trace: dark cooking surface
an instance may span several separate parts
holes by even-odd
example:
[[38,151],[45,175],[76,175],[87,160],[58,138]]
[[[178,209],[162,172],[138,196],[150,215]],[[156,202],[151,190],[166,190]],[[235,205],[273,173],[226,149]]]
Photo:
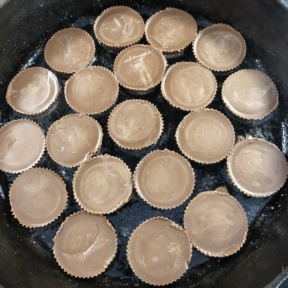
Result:
[[[178,208],[163,211],[150,207],[135,194],[132,200],[118,211],[107,217],[116,229],[118,237],[118,252],[115,259],[104,274],[99,277],[87,280],[77,280],[66,275],[55,262],[51,250],[53,237],[64,219],[79,208],[73,199],[71,180],[75,169],[66,169],[54,163],[46,153],[40,165],[48,167],[60,175],[65,180],[69,194],[69,204],[60,218],[44,228],[28,229],[21,227],[11,215],[9,202],[7,197],[9,186],[16,177],[0,172],[0,196],[2,207],[0,211],[0,283],[7,287],[79,287],[94,287],[96,283],[102,287],[147,287],[134,276],[127,262],[125,252],[127,241],[131,233],[142,221],[154,216],[164,216],[183,225],[183,212],[191,198],[201,191],[210,190],[222,185],[227,185],[229,191],[243,205],[248,217],[249,223],[253,223],[246,243],[241,251],[235,255],[225,259],[211,259],[194,250],[189,270],[181,280],[176,283],[180,287],[208,287],[213,284],[226,287],[262,287],[272,281],[288,264],[288,211],[286,207],[288,202],[287,185],[274,197],[255,199],[247,197],[234,188],[225,171],[225,160],[217,164],[205,166],[191,162],[196,172],[196,186],[192,197]],[[247,41],[247,56],[239,68],[253,68],[268,73],[275,82],[280,94],[280,107],[269,117],[263,121],[245,121],[237,119],[226,110],[220,97],[222,83],[230,73],[216,75],[218,83],[217,96],[209,107],[218,109],[228,116],[234,126],[237,135],[243,135],[247,133],[273,142],[287,155],[287,105],[283,97],[288,97],[287,88],[281,82],[285,69],[273,63],[265,53],[277,53],[272,49],[280,49],[274,42],[261,49],[257,37],[251,37],[249,25],[254,25],[237,16],[234,24],[228,14],[222,15],[211,7],[201,10],[198,2],[195,2],[195,9],[190,7],[187,0],[178,7],[189,11],[196,19],[200,29],[212,23],[224,21],[239,30]],[[42,32],[34,43],[28,38],[22,52],[14,59],[12,51],[3,52],[13,60],[6,61],[1,54],[0,93],[2,100],[0,104],[0,124],[24,117],[10,109],[3,98],[10,80],[18,71],[36,65],[48,67],[43,58],[43,47],[51,35],[61,28],[72,26],[82,28],[95,38],[91,27],[96,17],[104,8],[115,5],[113,1],[100,1],[91,6],[88,1],[81,1],[81,9],[77,10],[71,1],[63,1],[56,7],[47,6],[51,14],[40,15],[48,22],[54,19],[54,24],[50,26],[38,18]],[[167,148],[179,152],[174,136],[176,128],[186,113],[171,107],[161,95],[158,87],[155,92],[147,96],[133,97],[146,99],[156,104],[165,121],[165,131],[157,144],[141,152],[129,152],[117,147],[107,134],[107,114],[97,118],[104,130],[104,138],[101,153],[108,153],[122,158],[134,172],[135,165],[153,148]],[[34,120],[46,131],[51,124],[62,116],[73,112],[64,101],[63,86],[68,77],[57,73],[61,88],[59,100],[48,112],[36,117],[26,117]],[[111,69],[116,55],[108,52],[96,42],[96,55],[92,65],[100,65]],[[144,19],[161,9],[165,5],[139,2],[139,6],[130,1],[121,1],[140,12]],[[0,19],[0,48],[10,49],[17,46],[1,42],[5,33]],[[186,61],[195,61],[190,45],[181,60]],[[131,95],[121,88],[117,103],[127,99],[131,99]],[[1,9],[16,9],[15,3],[9,3]],[[37,8],[41,12],[41,5],[58,1],[39,1]],[[28,25],[33,33],[33,22],[21,22]],[[266,28],[264,37],[269,37],[269,28]],[[168,1],[165,6],[178,6]],[[267,12],[272,1],[266,1],[267,8]],[[254,9],[259,9],[255,0]],[[242,1],[243,9],[247,1]],[[62,15],[60,9],[67,10]],[[11,23],[18,22],[13,17]],[[169,60],[170,65],[177,60]],[[5,35],[9,41],[11,35]],[[19,37],[30,37],[26,34]],[[66,7],[63,2],[69,2]],[[248,18],[250,11],[246,11]],[[20,275],[16,279],[13,275]],[[279,11],[281,7],[275,6]]]

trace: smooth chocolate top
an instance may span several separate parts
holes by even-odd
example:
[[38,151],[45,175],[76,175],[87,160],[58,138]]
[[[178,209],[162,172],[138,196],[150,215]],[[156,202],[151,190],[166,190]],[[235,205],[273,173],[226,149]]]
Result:
[[186,271],[192,255],[192,247],[188,235],[180,226],[166,218],[158,217],[160,218],[153,218],[139,225],[134,231],[129,240],[127,250],[128,260],[131,267],[134,272],[139,278],[147,283],[154,285],[165,285],[173,282],[179,279]]
[[246,45],[245,41],[240,33],[228,25],[222,24],[215,24],[200,31],[193,44],[193,47],[195,56],[199,62],[210,69],[217,71],[227,71],[233,69],[239,65],[240,65],[244,58],[246,53]]
[[24,172],[19,176],[16,179],[13,183],[10,189],[9,194],[12,211],[21,224],[30,227],[40,227],[50,223],[58,217],[64,209],[67,199],[67,193],[65,184],[60,177],[51,171],[43,168],[33,168]]
[[172,8],[166,8],[166,9],[157,13],[153,15],[147,20],[146,27],[146,33],[147,41],[154,47],[164,52],[174,52],[182,50],[192,42],[196,36],[197,32],[197,26],[196,22],[192,16],[186,12],[178,9]]
[[94,119],[88,116],[79,114],[71,114],[63,117],[51,125],[47,133],[47,149],[48,153],[53,160],[59,164],[68,167],[74,167],[80,164],[98,152],[101,147],[103,134],[100,124]]
[[125,87],[134,90],[140,90],[144,91],[154,87],[161,81],[164,75],[166,67],[166,61],[162,53],[158,51],[149,45],[134,45],[127,48],[120,52],[116,58],[114,64],[114,73],[120,84]]
[[167,209],[176,207],[183,203],[191,194],[194,188],[195,182],[194,173],[193,169],[187,160],[176,152],[171,151],[164,149],[166,150],[155,150],[148,154],[139,164],[134,175],[135,187],[140,196],[151,205],[158,208]]
[[65,93],[66,99],[69,105],[76,111],[80,113],[91,114],[98,114],[103,112],[110,108],[115,102],[118,96],[119,86],[118,88],[118,83],[113,74],[108,69],[98,66],[92,66],[83,69],[75,73],[66,83],[65,89]]
[[278,191],[284,184],[287,178],[288,171],[287,162],[284,155],[282,153],[274,144],[258,138],[242,140],[236,144],[234,149],[230,156],[227,159],[227,165],[229,174],[234,184],[242,191],[252,197],[263,197],[268,196]]
[[117,239],[115,231],[108,220],[101,215],[90,214],[86,212],[78,212],[69,217],[63,222],[54,239],[54,254],[57,261],[64,271],[73,276],[83,278],[87,278],[96,276],[102,273],[107,267],[113,259],[115,255],[117,247]]
[[118,145],[124,148],[135,150],[145,148],[156,142],[162,133],[163,126],[161,114],[155,106],[149,102],[144,100],[127,100],[117,105],[112,111],[108,120],[108,130],[111,137]]
[[52,36],[48,41],[45,48],[44,54],[47,64],[53,69],[59,72],[66,73],[73,73],[89,65],[94,56],[95,51],[95,47],[93,39],[88,33],[83,30],[76,28],[68,28],[59,31]]
[[212,72],[206,68],[199,64],[192,62],[178,62],[170,67],[166,73],[163,79],[161,84],[161,88],[163,95],[172,105],[184,110],[189,111],[204,107],[211,103],[214,98],[216,93],[217,85],[216,79]]
[[39,126],[32,121],[25,119],[21,119],[12,121],[1,127],[0,132],[0,169],[6,172],[14,173],[18,173],[27,169],[33,166],[41,157],[44,151],[45,147],[45,136],[43,132]]
[[15,110],[21,113],[31,115],[35,114],[40,113],[48,109],[55,100],[58,94],[58,81],[56,76],[52,72],[47,69],[40,67],[32,67],[22,71],[15,76],[10,83],[7,90],[6,97],[8,104]]
[[95,22],[94,29],[95,34],[97,39],[104,44],[111,47],[124,47],[133,44],[137,42],[143,37],[144,31],[144,22],[142,18],[139,13],[132,9],[128,7],[124,6],[116,6],[107,9],[102,12]]
[[249,119],[262,119],[273,111],[278,105],[278,94],[276,86],[266,74],[256,70],[240,70],[229,76],[224,83],[222,87],[222,97],[228,109],[232,111],[236,115],[242,118]]
[[133,186],[132,179],[132,175],[127,165],[121,159],[108,155],[100,155],[83,164],[78,170],[75,175],[73,185],[75,197],[83,208],[88,211],[94,213],[99,213],[103,214],[110,213],[114,211],[123,205],[129,200],[132,193]]
[[228,118],[218,111],[211,109],[203,109],[195,112],[190,112],[180,123],[177,129],[176,138],[178,145],[182,152],[189,158],[197,162],[208,164],[218,162],[225,158],[233,148],[235,139],[234,133],[234,129]]
[[190,237],[192,244],[200,251],[207,255],[217,257],[222,257],[231,255],[237,252],[245,242],[248,229],[248,223],[246,215],[241,205],[231,196],[229,194],[216,191],[209,191],[198,194],[188,205],[185,211],[184,218],[184,225]]

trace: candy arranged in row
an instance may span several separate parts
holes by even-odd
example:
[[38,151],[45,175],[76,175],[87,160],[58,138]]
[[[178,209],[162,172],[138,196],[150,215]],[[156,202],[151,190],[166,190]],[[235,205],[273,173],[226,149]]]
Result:
[[[73,110],[83,114],[100,116],[114,105],[117,100],[119,91],[119,82],[131,90],[137,91],[142,82],[150,88],[161,81],[161,89],[163,97],[174,107],[187,111],[194,111],[208,106],[213,100],[216,94],[217,82],[211,71],[199,64],[192,62],[179,62],[171,66],[164,75],[162,70],[160,77],[155,81],[142,71],[139,75],[129,67],[140,63],[136,62],[119,68],[117,79],[112,72],[102,66],[90,66],[75,73],[66,83],[64,91],[66,101]],[[224,83],[222,89],[222,99],[227,108],[238,117],[250,120],[261,120],[278,107],[278,94],[276,86],[268,76],[260,71],[243,69],[231,74]],[[35,115],[47,111],[57,99],[59,88],[57,77],[49,70],[39,67],[33,67],[22,71],[13,78],[8,87],[6,97],[8,104],[17,112],[28,115]],[[131,49],[145,49],[149,46],[131,46]],[[116,68],[122,60],[115,60]]]

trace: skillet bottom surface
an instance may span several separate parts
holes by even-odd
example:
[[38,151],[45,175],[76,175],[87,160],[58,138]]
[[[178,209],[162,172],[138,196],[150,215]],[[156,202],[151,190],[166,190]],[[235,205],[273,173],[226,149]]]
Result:
[[[146,286],[133,274],[126,257],[126,245],[132,231],[143,221],[156,216],[164,216],[183,226],[183,213],[189,201],[200,192],[214,189],[220,186],[226,185],[229,191],[242,205],[247,214],[249,225],[256,226],[248,234],[247,242],[242,250],[235,255],[226,259],[210,259],[194,249],[192,259],[188,271],[180,281],[175,283],[180,287],[198,287],[206,273],[220,273],[218,269],[226,270],[245,253],[258,248],[245,247],[249,243],[265,240],[256,225],[261,225],[263,219],[267,213],[280,213],[287,198],[285,192],[286,186],[275,197],[259,198],[250,198],[244,195],[233,186],[227,174],[225,161],[210,165],[201,165],[190,161],[195,171],[196,179],[196,185],[192,196],[179,207],[169,210],[161,210],[150,207],[134,192],[133,198],[125,205],[117,211],[107,217],[116,229],[118,240],[118,251],[114,260],[102,276],[86,280],[79,280],[66,276],[64,272],[60,271],[61,277],[65,280],[69,279],[70,287],[76,287],[77,282],[84,287],[89,287],[101,283],[102,287],[117,287]],[[28,229],[22,227],[12,216],[8,195],[9,187],[17,176],[0,172],[0,195],[3,211],[6,217],[0,221],[5,222],[14,235],[17,235],[17,240],[21,242],[45,261],[49,262],[55,269],[62,270],[57,265],[52,255],[53,238],[65,218],[80,209],[73,197],[72,184],[73,175],[76,169],[62,167],[54,162],[46,153],[38,166],[51,169],[64,179],[69,195],[68,204],[61,216],[54,222],[42,228]],[[175,140],[175,132],[178,125],[187,113],[173,108],[162,96],[159,87],[153,92],[144,96],[130,94],[121,86],[117,104],[127,99],[147,99],[157,106],[164,119],[164,131],[159,141],[152,147],[139,152],[130,152],[116,146],[107,133],[107,121],[109,112],[97,118],[103,128],[104,136],[101,154],[107,153],[119,157],[126,162],[133,172],[138,162],[151,150],[168,148],[181,154]],[[225,107],[221,99],[221,89],[223,82],[233,71],[228,73],[214,73],[217,79],[218,85],[217,95],[214,100],[208,107],[217,109],[229,117],[235,129],[236,137],[248,135],[262,138],[275,144],[285,153],[287,153],[287,122],[285,118],[285,110],[280,94],[280,106],[269,116],[262,121],[249,121],[241,120],[232,115]],[[74,113],[65,102],[63,88],[68,77],[56,72],[60,86],[60,94],[57,101],[49,111],[37,116],[24,116],[12,110],[5,101],[1,102],[0,124],[2,125],[14,119],[28,118],[37,122],[46,131],[53,122],[67,114]],[[96,46],[96,53],[91,65],[100,65],[112,70],[116,54],[109,52],[96,41],[92,28],[96,15],[87,14],[69,23],[65,23],[66,27],[76,27],[84,29],[94,38]],[[25,61],[18,64],[19,69],[14,71],[14,76],[21,70],[34,66],[41,66],[49,69],[44,59],[43,50],[48,37],[45,36],[33,45],[33,49],[28,53]],[[240,66],[235,71],[241,69],[256,69],[269,74],[269,69],[257,55],[252,43],[248,41],[246,58]],[[195,61],[190,45],[181,57],[168,60],[169,66],[177,61]],[[209,19],[191,13],[196,20],[200,30],[212,24]],[[160,9],[150,10],[138,10],[145,20]],[[50,36],[58,30],[49,31]],[[148,43],[143,39],[140,43]],[[267,205],[265,212],[261,210]],[[207,281],[202,284],[210,285]],[[59,26],[59,30],[65,26]],[[23,287],[29,287],[22,283]],[[283,234],[287,235],[287,231]]]

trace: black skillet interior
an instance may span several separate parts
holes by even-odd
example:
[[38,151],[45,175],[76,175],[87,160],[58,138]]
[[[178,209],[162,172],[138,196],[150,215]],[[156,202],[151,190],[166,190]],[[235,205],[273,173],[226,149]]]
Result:
[[[209,107],[218,109],[229,117],[235,128],[237,135],[251,134],[273,142],[288,156],[288,119],[287,115],[288,91],[287,77],[288,73],[288,10],[275,0],[240,0],[236,1],[224,0],[165,1],[100,0],[96,1],[88,0],[77,1],[69,0],[12,0],[0,9],[0,97],[0,125],[23,116],[12,111],[5,101],[6,88],[10,80],[18,71],[31,66],[47,66],[43,57],[43,47],[51,35],[62,28],[72,26],[82,28],[90,33],[94,37],[92,26],[96,16],[105,8],[116,5],[127,5],[137,10],[145,20],[152,14],[166,7],[176,7],[190,12],[196,19],[200,29],[214,23],[226,23],[231,25],[242,33],[247,42],[247,57],[239,68],[252,68],[261,70],[270,75],[275,82],[280,94],[280,104],[278,109],[269,117],[263,121],[242,121],[232,116],[225,108],[220,97],[222,83],[229,74],[217,74],[218,89],[216,98]],[[46,154],[39,166],[45,166],[56,172],[66,181],[69,194],[69,203],[61,217],[45,228],[37,229],[28,229],[21,227],[11,214],[8,198],[9,187],[15,176],[0,172],[0,284],[6,287],[142,287],[149,286],[136,279],[127,262],[125,252],[127,241],[131,232],[144,220],[154,216],[163,215],[183,225],[183,212],[188,202],[175,209],[163,211],[151,208],[135,195],[129,203],[108,217],[116,229],[119,240],[119,248],[115,259],[103,275],[89,280],[81,280],[70,277],[60,270],[51,253],[52,239],[63,220],[70,214],[79,209],[72,195],[71,179],[75,169],[65,169],[56,164]],[[285,275],[285,269],[288,265],[288,184],[275,197],[253,199],[246,197],[234,188],[225,171],[225,160],[217,164],[205,166],[192,163],[196,173],[196,189],[192,197],[199,192],[226,185],[230,193],[240,201],[246,210],[250,226],[247,242],[242,250],[235,255],[224,259],[211,259],[194,250],[191,264],[188,271],[182,279],[170,287],[263,287],[278,277],[275,283],[281,282]],[[179,152],[174,136],[177,125],[186,113],[175,109],[168,105],[158,89],[151,94],[142,97],[156,104],[165,119],[165,131],[158,143],[151,148],[141,152],[128,152],[115,146],[105,132],[102,152],[120,156],[133,171],[138,161],[152,149],[165,147]],[[57,74],[61,87],[59,100],[50,111],[37,117],[27,117],[36,121],[46,131],[53,121],[73,111],[67,106],[63,97],[63,86],[67,78]],[[93,65],[101,65],[111,69],[115,55],[107,51],[96,42],[97,50]],[[190,46],[179,60],[186,61],[195,61]],[[121,88],[118,103],[133,96]],[[106,133],[107,114],[98,119]],[[172,59],[169,64],[176,62]]]

